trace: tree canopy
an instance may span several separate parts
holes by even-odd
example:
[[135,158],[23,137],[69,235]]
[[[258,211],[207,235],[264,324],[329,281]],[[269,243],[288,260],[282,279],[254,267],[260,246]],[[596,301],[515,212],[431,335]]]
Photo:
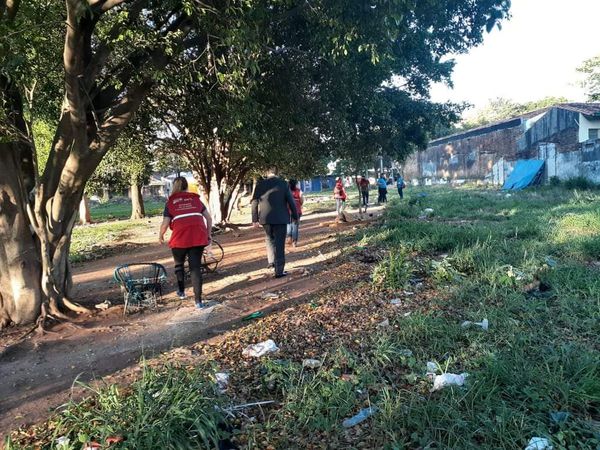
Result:
[[[203,166],[211,175],[238,165],[246,170],[266,164],[287,164],[290,171],[307,171],[325,157],[340,156],[356,159],[383,153],[400,158],[422,144],[435,125],[453,118],[455,106],[434,104],[428,100],[429,83],[448,79],[454,63],[445,57],[462,52],[482,42],[483,35],[508,15],[509,0],[352,1],[240,0],[213,1],[169,0],[0,0],[0,172],[10,175],[0,180],[3,209],[12,213],[0,223],[1,293],[0,325],[30,321],[47,307],[58,317],[69,303],[70,281],[69,248],[77,207],[89,179],[138,112],[149,111],[149,123],[177,127],[178,150],[209,149],[209,163]],[[39,170],[35,121],[42,120],[54,130],[45,166]],[[216,186],[223,198],[232,196],[231,185]],[[21,262],[20,254],[37,255]]]

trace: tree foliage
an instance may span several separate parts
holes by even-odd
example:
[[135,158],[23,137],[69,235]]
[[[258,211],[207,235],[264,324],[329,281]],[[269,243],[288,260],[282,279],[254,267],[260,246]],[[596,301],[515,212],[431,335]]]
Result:
[[585,60],[580,67],[577,68],[578,72],[582,73],[585,77],[582,85],[586,91],[586,94],[589,101],[595,102],[600,101],[600,56],[595,56],[595,57]]
[[[69,244],[77,207],[85,185],[106,155],[120,147],[129,157],[136,146],[119,138],[142,106],[158,113],[149,122],[178,127],[173,136],[180,152],[200,148],[207,180],[216,182],[218,195],[230,199],[243,172],[269,164],[288,165],[290,172],[307,171],[323,158],[338,155],[354,159],[363,154],[386,153],[400,158],[422,144],[435,125],[453,117],[453,106],[432,104],[428,98],[429,83],[449,78],[453,63],[444,59],[448,54],[463,52],[482,41],[484,33],[508,15],[508,0],[353,1],[247,0],[204,1],[174,0],[33,0],[0,0],[0,131],[0,171],[11,175],[0,183],[14,214],[9,225],[0,222],[2,254],[37,254],[26,261],[38,282],[19,290],[22,268],[17,260],[0,271],[11,274],[0,281],[4,307],[0,309],[0,323],[29,321],[40,309],[40,298],[57,317],[68,302],[70,287]],[[38,171],[33,123],[39,119],[49,122],[55,130],[43,171]],[[27,305],[26,315],[17,311]]]

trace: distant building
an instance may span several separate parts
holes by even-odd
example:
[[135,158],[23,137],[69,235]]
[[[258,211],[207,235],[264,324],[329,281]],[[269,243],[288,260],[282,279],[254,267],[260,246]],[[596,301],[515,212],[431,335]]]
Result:
[[409,180],[418,180],[423,184],[443,182],[485,181],[495,184],[503,184],[518,159],[541,159],[545,161],[545,181],[554,176],[565,179],[581,176],[600,184],[600,103],[565,103],[554,106],[431,141],[427,149],[411,156],[404,164],[404,176]]

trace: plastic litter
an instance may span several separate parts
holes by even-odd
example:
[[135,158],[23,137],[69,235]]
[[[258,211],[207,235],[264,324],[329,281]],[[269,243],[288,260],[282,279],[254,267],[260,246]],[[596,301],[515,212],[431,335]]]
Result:
[[70,440],[69,438],[65,436],[60,436],[62,437],[57,438],[55,442],[56,442],[56,446],[59,450],[64,448],[65,449],[69,448]]
[[424,213],[428,214],[432,214],[434,211],[434,209],[432,208],[425,208],[424,211]]
[[248,346],[247,348],[243,350],[242,355],[246,357],[261,357],[269,353],[277,352],[279,349],[273,340],[269,339],[269,340]]
[[223,372],[218,372],[220,373],[215,373],[215,377],[217,384],[218,387],[221,393],[225,391],[228,385],[229,379],[229,373]]
[[342,424],[344,428],[350,428],[355,426],[366,420],[376,412],[377,412],[377,408],[374,406],[362,409],[355,415],[349,418],[344,420]]
[[484,319],[480,322],[464,321],[461,325],[461,327],[466,328],[470,327],[471,326],[476,326],[480,327],[484,330],[487,331],[489,328],[489,323],[487,319]]
[[314,359],[304,359],[302,365],[305,368],[315,369],[318,368],[322,366],[322,362],[320,360]]
[[549,415],[552,421],[556,424],[563,424],[567,422],[571,415],[569,412],[561,411],[554,411],[549,413]]
[[395,299],[390,300],[390,304],[395,305],[400,305],[402,304],[402,300],[398,298],[393,298]]
[[258,312],[254,312],[242,318],[242,321],[247,321],[255,319],[263,318],[264,317],[264,313],[261,311],[256,311]]
[[426,364],[428,374],[435,374],[437,371],[438,367],[437,363],[430,361]]
[[411,357],[413,356],[413,352],[409,349],[403,349],[399,351],[398,354],[403,357]]
[[95,305],[95,308],[101,310],[107,310],[112,304],[110,301],[106,300],[104,302]]
[[532,437],[529,442],[525,450],[553,450],[553,446],[549,443],[551,442],[546,438],[538,437]]
[[386,328],[390,326],[389,318],[388,320],[387,318],[385,319],[377,325],[377,328]]
[[545,258],[545,262],[548,266],[553,268],[557,266],[557,261],[552,258],[548,256],[546,257]]
[[434,385],[431,391],[437,391],[449,386],[463,386],[468,375],[467,373],[457,374],[445,373],[440,375],[436,375],[434,379]]
[[276,293],[270,292],[266,292],[268,293],[264,293],[261,297],[263,299],[275,299],[279,298],[279,295]]

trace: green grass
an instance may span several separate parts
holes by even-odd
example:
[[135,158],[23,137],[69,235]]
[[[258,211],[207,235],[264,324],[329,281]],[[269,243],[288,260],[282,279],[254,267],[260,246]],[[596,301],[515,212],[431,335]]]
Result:
[[[57,417],[52,428],[46,430],[48,443],[41,448],[47,449],[74,450],[83,448],[86,442],[96,441],[104,445],[108,437],[124,437],[125,441],[112,447],[123,449],[187,449],[216,448],[220,439],[226,437],[220,429],[225,420],[219,408],[220,400],[214,384],[210,382],[206,369],[184,370],[168,367],[157,370],[143,366],[143,375],[128,388],[120,389],[115,384],[97,389],[90,388],[90,398],[80,402],[69,402]],[[23,448],[9,442],[6,446],[7,450]],[[66,441],[64,445],[55,445],[58,437]]]
[[[371,403],[380,409],[369,421],[369,448],[523,449],[532,436],[550,437],[555,449],[600,449],[600,270],[589,264],[600,259],[600,195],[552,189],[505,194],[487,190],[431,188],[411,202],[392,200],[381,229],[362,235],[360,245],[386,247],[390,255],[375,267],[374,280],[391,294],[405,285],[411,265],[406,259],[407,248],[422,260],[429,258],[427,281],[439,290],[439,298],[408,317],[395,317],[390,330],[376,333],[361,353],[352,353],[343,346],[316,375],[300,375],[297,367],[281,383],[286,415],[272,415],[266,429],[283,430],[290,439],[282,443],[294,448],[297,436],[325,432],[342,442],[341,420]],[[450,388],[430,394],[431,383],[424,377],[426,361],[436,361],[443,371],[470,374],[465,389]],[[350,370],[357,376],[351,391],[340,380],[336,365],[341,361],[352,361]],[[463,329],[459,324],[464,320],[479,321],[488,318],[491,330]],[[536,280],[550,287],[547,291],[525,293],[526,285]],[[566,423],[555,424],[549,415],[556,411],[569,412]],[[428,220],[417,219],[426,207],[435,210]],[[407,358],[406,348],[414,353]]]
[[[132,210],[130,201],[127,199],[119,199],[114,201],[109,201],[105,203],[101,203],[91,207],[90,210],[91,217],[93,222],[100,222],[117,219],[128,219],[131,215]],[[147,216],[153,216],[162,214],[166,201],[146,199],[144,202],[145,211]]]
[[[243,423],[249,449],[273,444],[277,448],[307,448],[306,440],[321,442],[329,448],[439,449],[523,449],[532,436],[550,438],[555,450],[600,449],[600,193],[569,191],[557,187],[507,194],[491,190],[435,188],[409,191],[409,198],[390,202],[382,226],[361,231],[356,237],[360,247],[386,252],[386,256],[374,265],[367,302],[378,302],[398,296],[404,288],[416,291],[409,316],[381,308],[391,323],[387,328],[366,328],[369,333],[342,332],[327,349],[319,370],[303,370],[300,360],[264,359],[251,372],[262,387],[253,392],[253,398],[275,398],[280,406],[260,417]],[[57,424],[56,435],[67,432],[72,437],[101,436],[122,431],[129,437],[125,448],[185,448],[184,439],[215,440],[215,424],[221,419],[210,405],[220,401],[205,380],[211,375],[198,371],[189,374],[171,372],[150,374],[125,397],[112,386],[98,393],[96,400],[70,405]],[[469,373],[465,387],[431,392],[432,381],[426,377],[426,362],[436,362],[439,372]],[[350,431],[342,429],[341,422],[369,405],[379,409],[368,421]],[[487,318],[490,330],[461,327],[463,320],[478,321]],[[354,295],[358,286],[340,286],[341,292],[332,302]],[[557,423],[551,416],[556,412],[568,413],[567,421]],[[416,289],[415,278],[423,279],[425,293]],[[422,219],[424,208],[432,208],[434,212]],[[188,431],[199,423],[202,431]]]
[[110,248],[122,241],[130,237],[140,233],[143,228],[150,226],[148,223],[137,220],[132,221],[128,220],[114,221],[96,224],[89,226],[79,226],[74,228],[72,236],[70,256],[71,262],[79,262],[101,258],[110,252]]

